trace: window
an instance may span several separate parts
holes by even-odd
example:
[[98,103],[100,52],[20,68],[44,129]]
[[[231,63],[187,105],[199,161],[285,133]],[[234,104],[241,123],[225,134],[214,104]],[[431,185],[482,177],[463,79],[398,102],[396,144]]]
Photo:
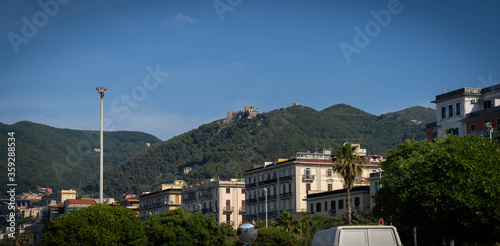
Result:
[[326,175],[327,177],[331,177],[332,175],[332,169],[330,168],[328,169],[327,170]]
[[500,131],[500,119],[499,117],[496,121],[497,125],[497,130]]
[[332,191],[333,187],[332,189],[332,184],[328,184],[328,191]]
[[313,209],[313,205],[311,202],[310,207],[310,212],[311,214],[314,213]]
[[453,105],[449,105],[448,107],[449,111],[448,109],[449,113],[448,111],[449,117],[452,117],[453,115]]
[[244,187],[241,191],[242,194],[245,194],[245,190]]
[[359,197],[355,197],[354,202],[354,206],[355,208],[359,208],[360,206],[360,198]]
[[446,108],[444,107],[441,108],[441,113],[442,119],[445,119],[446,117]]
[[474,124],[470,125],[470,133],[471,135],[475,135],[476,133],[476,128]]
[[375,192],[377,192],[379,188],[378,183],[379,182],[375,182],[374,186],[375,188]]
[[456,103],[456,115],[460,115],[461,113],[460,103]]
[[489,101],[484,101],[483,105],[484,107],[484,109],[491,108],[492,107],[491,100],[487,100]]
[[332,200],[331,203],[331,210],[335,210],[336,208],[336,204],[335,200]]
[[338,205],[339,209],[343,209],[344,207],[344,201],[343,200],[339,200],[339,204]]
[[309,168],[305,168],[304,174],[307,175],[307,176],[311,174],[311,169]]
[[231,189],[230,188],[226,188],[226,193],[229,194]]
[[226,216],[226,222],[229,223],[230,223],[231,217],[230,213],[229,215],[228,213]]
[[306,191],[310,191],[311,189],[311,185],[312,184],[308,183],[306,185]]
[[316,212],[321,212],[321,204],[319,201],[316,205]]
[[324,204],[324,211],[328,211],[327,206],[327,201],[325,201]]

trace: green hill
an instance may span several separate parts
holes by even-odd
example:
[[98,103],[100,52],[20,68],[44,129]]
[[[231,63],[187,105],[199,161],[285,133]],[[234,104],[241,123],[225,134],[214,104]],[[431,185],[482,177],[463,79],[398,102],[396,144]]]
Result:
[[[190,182],[213,177],[230,178],[255,165],[262,165],[264,161],[275,161],[279,158],[288,157],[297,151],[315,150],[320,147],[334,149],[344,141],[358,142],[371,153],[386,155],[387,151],[408,138],[424,141],[425,135],[418,130],[424,126],[412,123],[410,119],[423,121],[423,124],[434,121],[435,110],[419,107],[415,107],[379,116],[373,115],[347,105],[339,104],[320,111],[302,106],[283,108],[260,114],[252,119],[243,119],[237,123],[223,124],[221,120],[215,121],[161,143],[151,148],[148,152],[140,154],[107,171],[105,175],[106,179],[105,188],[106,195],[118,197],[124,193],[138,193],[148,190],[154,185],[180,179]],[[98,190],[97,179],[84,187],[89,192]],[[192,167],[190,174],[183,174],[183,167]]]
[[[36,186],[49,187],[54,190],[74,188],[98,177],[99,169],[99,153],[93,150],[99,147],[99,131],[91,131],[60,129],[31,122],[24,121],[9,125],[0,123],[0,142],[7,144],[8,132],[15,132],[16,162],[15,172],[18,190],[22,192],[36,191]],[[117,132],[104,132],[104,138],[106,139],[104,149],[104,166],[107,170],[136,155],[146,151],[146,142],[153,144],[160,142],[158,138],[145,133],[119,131]],[[1,170],[7,170],[7,147],[0,149],[0,166]],[[1,186],[6,187],[7,176],[0,181]],[[0,196],[6,197],[6,193]]]

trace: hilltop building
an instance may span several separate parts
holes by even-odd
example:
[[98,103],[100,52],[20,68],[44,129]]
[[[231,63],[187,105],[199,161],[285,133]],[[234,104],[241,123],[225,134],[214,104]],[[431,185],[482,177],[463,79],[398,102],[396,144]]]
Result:
[[211,180],[205,181],[198,185],[187,187],[182,190],[182,206],[191,212],[201,211],[204,215],[211,215],[220,223],[228,223],[236,229],[244,222],[245,208],[245,183],[244,179],[232,179],[229,181],[215,180]]
[[[342,177],[332,171],[332,155],[331,150],[321,150],[313,153],[309,152],[297,152],[289,159],[280,159],[275,163],[269,162],[262,166],[245,171],[246,183],[246,221],[261,220],[265,218],[265,202],[266,194],[265,189],[267,189],[268,211],[268,216],[271,220],[276,217],[285,210],[293,213],[297,218],[307,214],[307,194],[317,193],[323,191],[333,191],[345,188]],[[370,173],[377,172],[379,163],[384,158],[379,155],[366,155],[366,149],[361,149],[358,144],[352,144],[357,147],[356,154],[366,160],[366,164],[359,165],[363,171],[361,177],[356,180],[356,186],[368,186],[369,184],[366,178],[370,177]]]
[[258,109],[254,108],[254,106],[245,106],[245,109],[243,110],[238,111],[230,110],[227,114],[227,118],[223,120],[223,123],[227,123],[236,122],[240,121],[242,118],[246,118],[251,119],[255,117],[258,113]]
[[435,138],[443,138],[446,134],[462,136],[471,134],[478,136],[490,137],[490,131],[493,138],[498,135],[491,133],[500,129],[500,84],[485,88],[470,88],[466,87],[438,95],[432,103],[436,103],[436,109],[437,113],[436,117],[437,121],[432,123],[427,124],[425,129],[421,130],[427,134],[427,141],[430,142]]

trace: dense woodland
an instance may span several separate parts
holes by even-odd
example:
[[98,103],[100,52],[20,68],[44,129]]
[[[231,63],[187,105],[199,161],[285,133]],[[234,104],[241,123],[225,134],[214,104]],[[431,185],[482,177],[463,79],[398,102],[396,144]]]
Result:
[[[53,190],[75,188],[81,184],[84,184],[97,177],[99,168],[99,159],[100,153],[94,151],[94,148],[99,148],[99,131],[91,131],[60,129],[40,124],[24,121],[9,125],[0,123],[0,142],[7,144],[7,132],[15,132],[16,176],[17,190],[21,192],[36,191],[37,186],[53,188]],[[134,156],[146,151],[146,142],[153,144],[160,142],[160,139],[146,133],[136,132],[117,131],[117,132],[104,132],[105,143],[104,168],[109,169]],[[0,149],[0,170],[7,170],[7,147]],[[0,185],[6,187],[7,178],[0,179]],[[7,193],[0,195],[6,197]]]

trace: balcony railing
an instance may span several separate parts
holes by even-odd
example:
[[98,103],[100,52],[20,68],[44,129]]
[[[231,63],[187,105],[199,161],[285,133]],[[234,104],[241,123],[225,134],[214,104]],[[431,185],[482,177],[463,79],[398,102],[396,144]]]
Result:
[[268,196],[268,200],[273,200],[277,198],[277,196],[275,193],[274,195],[270,195]]
[[303,183],[305,181],[314,181],[315,179],[315,175],[307,174],[305,175],[303,175],[302,179]]
[[257,202],[257,198],[249,198],[251,199],[246,199],[246,200],[247,205],[249,203],[253,203]]
[[251,188],[256,187],[257,183],[249,183],[251,184],[247,184],[246,183],[245,188],[249,189],[247,188]]
[[213,194],[211,193],[204,193],[206,194],[202,194],[200,195],[200,199],[208,199],[213,198]]
[[196,196],[192,196],[192,197],[183,198],[183,201],[186,202],[195,201],[196,200]]
[[230,206],[224,206],[223,208],[223,212],[226,213],[232,213],[234,211],[234,207]]
[[281,182],[291,180],[293,179],[293,175],[289,175],[289,176],[280,177],[279,180]]
[[245,215],[246,220],[248,221],[254,219],[258,218],[257,217],[257,214],[248,214],[250,215]]
[[291,197],[292,196],[292,192],[288,192],[280,194],[280,198],[284,198]]
[[271,179],[266,180],[265,179],[264,184],[276,183],[277,182],[277,178],[273,178]]
[[245,214],[245,207],[240,207],[239,210],[240,215],[241,214]]

